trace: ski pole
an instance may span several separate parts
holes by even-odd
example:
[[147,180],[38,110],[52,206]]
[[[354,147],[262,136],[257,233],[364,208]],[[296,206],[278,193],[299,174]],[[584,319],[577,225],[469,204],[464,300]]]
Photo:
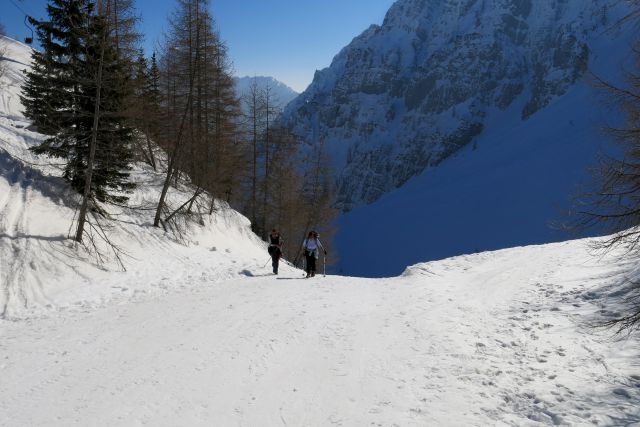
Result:
[[326,277],[326,250],[325,253],[323,257],[323,277]]
[[269,258],[263,267],[263,268],[267,268],[266,267],[271,259],[271,257],[269,257]]

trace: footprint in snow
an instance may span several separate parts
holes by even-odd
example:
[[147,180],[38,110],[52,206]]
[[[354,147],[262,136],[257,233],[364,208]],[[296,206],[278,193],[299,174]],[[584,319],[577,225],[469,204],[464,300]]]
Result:
[[613,392],[615,395],[629,399],[631,399],[631,394],[625,389],[621,388],[617,388],[613,390]]

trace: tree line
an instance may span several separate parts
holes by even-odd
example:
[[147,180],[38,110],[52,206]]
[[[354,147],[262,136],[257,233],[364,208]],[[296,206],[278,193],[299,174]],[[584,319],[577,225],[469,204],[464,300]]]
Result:
[[[293,260],[299,255],[297,249],[308,228],[319,228],[329,238],[335,214],[329,164],[321,142],[298,138],[277,123],[279,108],[272,88],[255,85],[242,98],[236,94],[228,50],[216,28],[208,0],[176,0],[175,10],[169,19],[167,33],[155,52],[148,55],[141,49],[142,35],[137,31],[139,19],[133,0],[48,0],[46,21],[28,20],[36,30],[41,49],[33,52],[31,69],[27,71],[22,96],[25,114],[46,138],[33,151],[63,160],[63,176],[79,196],[74,239],[81,243],[88,230],[107,238],[99,223],[108,220],[108,205],[126,206],[132,190],[148,184],[133,181],[131,173],[134,162],[143,161],[156,171],[159,193],[152,215],[153,225],[169,231],[179,218],[195,218],[214,213],[217,199],[224,201],[250,218],[253,231],[265,239],[272,227],[288,237],[284,255]],[[177,202],[169,198],[178,191],[182,198]]]

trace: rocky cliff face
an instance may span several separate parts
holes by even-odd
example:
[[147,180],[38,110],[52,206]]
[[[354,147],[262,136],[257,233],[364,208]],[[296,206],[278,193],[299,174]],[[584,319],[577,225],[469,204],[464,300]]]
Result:
[[373,25],[356,38],[335,57],[330,67],[317,72],[310,87],[285,108],[283,120],[299,134],[325,143],[333,159],[340,205],[345,210],[372,202],[429,167],[435,166],[481,133],[488,120],[499,120],[501,112],[516,104],[522,121],[547,106],[586,74],[590,50],[590,38],[606,29],[620,12],[620,1],[608,0],[399,0],[389,10],[381,26]]

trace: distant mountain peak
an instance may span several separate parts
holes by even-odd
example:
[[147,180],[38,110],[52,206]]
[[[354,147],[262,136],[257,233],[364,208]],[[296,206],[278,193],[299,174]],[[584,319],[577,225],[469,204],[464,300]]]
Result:
[[236,91],[237,95],[241,97],[247,93],[251,84],[255,81],[260,89],[269,86],[273,89],[275,97],[276,97],[282,109],[283,108],[300,94],[284,83],[270,76],[244,76],[244,77],[235,77]]
[[317,72],[311,85],[285,109],[283,120],[301,135],[309,135],[315,126],[334,160],[339,203],[344,210],[372,202],[428,168],[435,166],[483,132],[488,114],[518,104],[522,121],[548,106],[584,76],[591,51],[590,41],[617,18],[625,6],[614,0],[481,0],[398,0],[389,10],[381,26],[372,25],[337,54],[329,67]]

